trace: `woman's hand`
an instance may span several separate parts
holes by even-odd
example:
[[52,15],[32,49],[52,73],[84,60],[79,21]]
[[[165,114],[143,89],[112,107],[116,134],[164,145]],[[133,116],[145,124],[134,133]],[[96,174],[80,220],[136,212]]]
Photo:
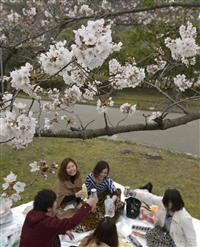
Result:
[[83,196],[83,191],[82,190],[78,191],[76,194],[75,192],[75,197],[78,198],[82,198]]
[[118,197],[115,195],[113,195],[112,198],[113,203],[115,203],[117,201]]
[[78,209],[80,209],[82,207],[83,203],[81,202],[75,207]]
[[96,205],[98,201],[98,198],[96,197],[91,197],[85,202],[90,205],[92,213],[93,212],[97,211],[96,210]]

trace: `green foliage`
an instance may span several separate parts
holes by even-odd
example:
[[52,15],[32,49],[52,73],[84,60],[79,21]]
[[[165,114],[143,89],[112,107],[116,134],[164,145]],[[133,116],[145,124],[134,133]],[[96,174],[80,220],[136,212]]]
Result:
[[149,7],[153,6],[157,3],[156,2],[155,0],[142,0],[141,3],[142,6]]

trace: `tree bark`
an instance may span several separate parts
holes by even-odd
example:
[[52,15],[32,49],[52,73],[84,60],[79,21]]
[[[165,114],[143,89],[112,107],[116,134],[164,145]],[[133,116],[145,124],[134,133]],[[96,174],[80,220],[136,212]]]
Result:
[[[102,136],[111,136],[115,134],[117,134],[129,132],[142,131],[163,130],[183,125],[193,121],[196,120],[200,119],[200,112],[198,113],[192,113],[172,119],[166,119],[158,123],[144,124],[143,123],[139,124],[125,125],[121,126],[109,127],[109,131],[108,132],[108,128],[90,129],[82,130],[77,130],[73,131],[65,130],[54,131],[50,130],[45,130],[41,131],[41,135],[39,136],[45,137],[53,137],[70,138],[87,139],[94,138]],[[37,132],[36,137],[40,135]]]

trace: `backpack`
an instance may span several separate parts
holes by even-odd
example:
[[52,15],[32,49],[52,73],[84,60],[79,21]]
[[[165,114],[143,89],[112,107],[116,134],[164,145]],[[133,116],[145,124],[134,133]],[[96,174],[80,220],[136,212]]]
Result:
[[128,197],[130,198],[125,199],[126,203],[126,215],[129,219],[130,218],[134,219],[138,217],[140,213],[141,202],[137,199],[133,197]]

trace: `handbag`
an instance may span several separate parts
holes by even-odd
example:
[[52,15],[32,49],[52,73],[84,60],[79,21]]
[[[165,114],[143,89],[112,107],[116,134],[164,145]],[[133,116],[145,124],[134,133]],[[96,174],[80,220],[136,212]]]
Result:
[[137,199],[133,197],[128,197],[130,198],[125,199],[126,203],[126,215],[129,219],[130,218],[134,219],[138,217],[140,213],[141,202]]

